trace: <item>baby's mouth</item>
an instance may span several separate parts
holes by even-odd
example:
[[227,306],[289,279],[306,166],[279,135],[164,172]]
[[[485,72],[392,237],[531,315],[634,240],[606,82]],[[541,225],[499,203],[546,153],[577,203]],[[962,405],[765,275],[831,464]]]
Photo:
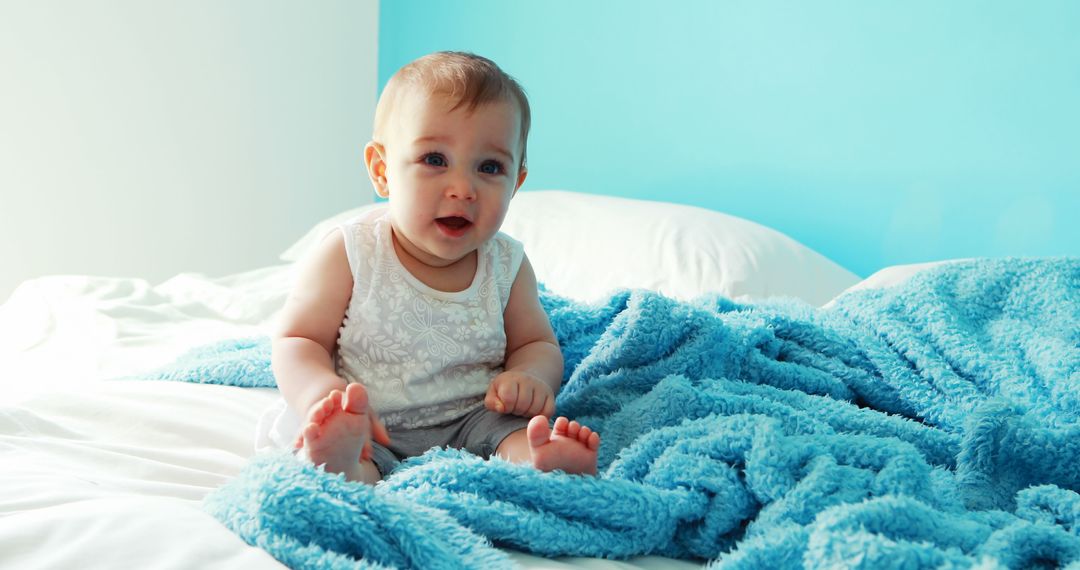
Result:
[[435,221],[451,228],[463,228],[469,225],[470,221],[459,216],[448,216],[444,218],[435,218]]
[[457,216],[439,217],[435,221],[437,225],[444,234],[451,237],[462,237],[471,226],[472,222],[463,217]]

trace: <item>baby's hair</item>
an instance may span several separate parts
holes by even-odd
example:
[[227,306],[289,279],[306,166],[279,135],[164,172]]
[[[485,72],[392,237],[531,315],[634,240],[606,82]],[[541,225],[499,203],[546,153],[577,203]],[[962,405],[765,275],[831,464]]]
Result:
[[518,82],[487,58],[466,52],[442,51],[423,56],[404,66],[392,76],[385,87],[377,105],[374,122],[374,139],[380,141],[387,120],[403,87],[419,87],[430,93],[444,95],[455,101],[452,110],[466,105],[470,112],[482,104],[505,101],[516,104],[520,110],[521,122],[520,145],[522,151],[518,167],[523,168],[526,163],[526,144],[531,121],[530,107],[525,92]]

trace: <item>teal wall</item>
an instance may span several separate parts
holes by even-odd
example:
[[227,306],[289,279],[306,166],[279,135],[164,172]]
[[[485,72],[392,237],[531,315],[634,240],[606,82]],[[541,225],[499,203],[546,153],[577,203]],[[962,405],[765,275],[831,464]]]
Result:
[[968,256],[1080,254],[1080,90],[1080,1],[994,2],[924,0],[887,3],[843,0],[825,2],[599,1],[508,2],[504,0],[383,0],[380,7],[379,86],[404,63],[428,52],[447,49],[474,51],[493,59],[524,84],[534,108],[534,130],[529,142],[530,174],[524,189],[556,188],[693,204],[742,216],[779,229],[864,276],[886,265]]

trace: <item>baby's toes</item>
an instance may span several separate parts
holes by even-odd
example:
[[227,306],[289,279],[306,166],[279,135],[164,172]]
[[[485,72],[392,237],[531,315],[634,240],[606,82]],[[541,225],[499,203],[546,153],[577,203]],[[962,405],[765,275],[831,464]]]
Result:
[[333,402],[328,398],[324,398],[311,412],[309,416],[309,421],[316,423],[322,423],[333,411]]
[[577,439],[580,432],[582,426],[576,421],[571,421],[568,426],[567,431],[567,436],[574,439]]
[[565,417],[558,417],[554,422],[552,430],[555,435],[563,436],[567,436],[567,429],[569,424],[569,420]]
[[594,432],[587,438],[586,444],[589,449],[593,451],[597,451],[599,447],[600,443],[600,435]]
[[302,436],[303,440],[309,444],[317,440],[320,430],[319,425],[315,423],[309,423],[302,431]]
[[585,426],[582,426],[577,437],[578,440],[583,443],[586,443],[592,433],[593,433],[591,429]]
[[368,397],[366,391],[362,385],[356,383],[352,383],[347,386],[342,399],[342,408],[346,411],[359,414],[366,414],[368,407]]

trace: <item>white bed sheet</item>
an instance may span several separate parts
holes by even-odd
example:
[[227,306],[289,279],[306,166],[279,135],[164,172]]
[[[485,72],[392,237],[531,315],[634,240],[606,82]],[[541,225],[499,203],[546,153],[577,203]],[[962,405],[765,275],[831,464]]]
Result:
[[[260,413],[276,396],[276,390],[115,379],[164,365],[188,348],[218,339],[267,334],[276,311],[282,306],[292,277],[292,266],[284,265],[217,279],[183,274],[155,287],[141,280],[85,277],[50,277],[25,282],[0,309],[0,485],[0,568],[282,568],[269,554],[249,546],[199,508],[200,499],[237,473],[252,455],[254,427]],[[577,558],[549,560],[512,551],[513,559],[525,568],[697,568],[701,565],[655,557],[644,557],[625,562]]]

